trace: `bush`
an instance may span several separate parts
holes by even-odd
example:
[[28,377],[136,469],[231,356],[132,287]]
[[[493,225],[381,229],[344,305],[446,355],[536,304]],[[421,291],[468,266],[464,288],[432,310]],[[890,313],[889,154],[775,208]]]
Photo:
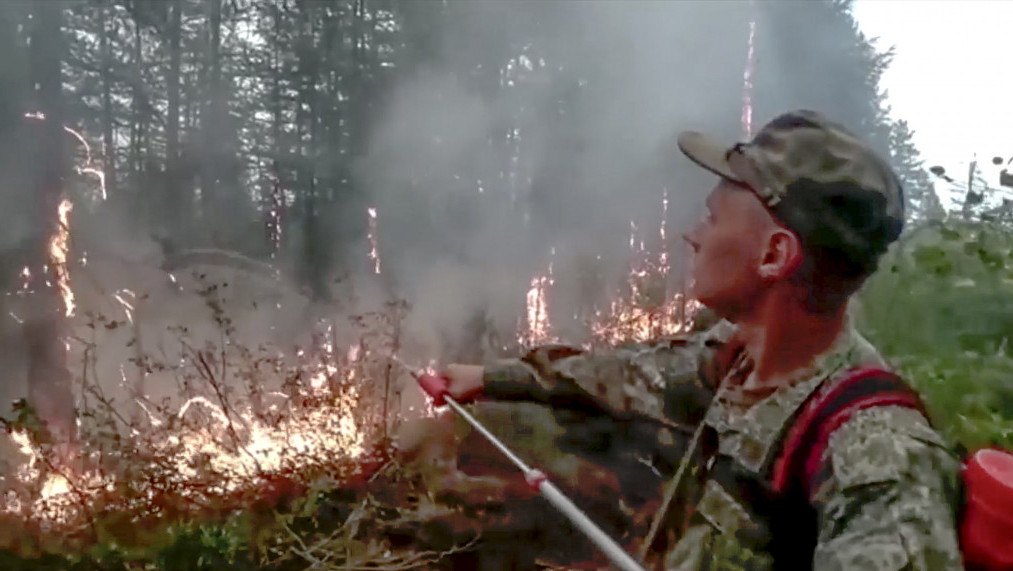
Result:
[[955,446],[970,449],[995,445],[1013,449],[1013,349],[1007,340],[1013,333],[1013,230],[1001,223],[950,220],[925,224],[910,231],[884,259],[879,272],[867,284],[860,297],[859,326],[923,394],[939,428]]

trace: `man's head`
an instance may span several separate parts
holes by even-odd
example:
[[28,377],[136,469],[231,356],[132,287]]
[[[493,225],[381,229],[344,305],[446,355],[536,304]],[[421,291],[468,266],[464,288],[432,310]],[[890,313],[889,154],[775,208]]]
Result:
[[903,194],[897,179],[888,165],[846,129],[809,110],[785,113],[764,126],[752,141],[728,147],[698,132],[681,133],[678,147],[696,163],[722,177],[707,201],[707,215],[685,238],[695,251],[693,278],[695,298],[732,320],[773,289],[796,292],[807,310],[813,313],[830,313],[838,311],[876,268],[879,258],[899,235],[903,224]]

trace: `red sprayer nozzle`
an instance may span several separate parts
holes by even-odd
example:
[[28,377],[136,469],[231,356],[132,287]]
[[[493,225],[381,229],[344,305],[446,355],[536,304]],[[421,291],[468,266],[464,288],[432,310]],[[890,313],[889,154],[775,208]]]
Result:
[[444,397],[448,395],[448,379],[440,376],[425,374],[420,374],[417,379],[420,386],[433,400],[434,406],[443,406],[447,403]]

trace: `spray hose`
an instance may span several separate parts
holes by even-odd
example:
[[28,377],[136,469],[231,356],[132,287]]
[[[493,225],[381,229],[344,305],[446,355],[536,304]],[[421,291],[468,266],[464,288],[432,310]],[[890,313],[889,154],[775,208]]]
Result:
[[635,560],[617,543],[602,530],[550,481],[542,471],[530,467],[449,395],[447,379],[438,376],[418,373],[395,356],[390,357],[405,368],[431,398],[436,406],[448,405],[480,433],[504,455],[522,472],[528,485],[534,490],[538,491],[551,505],[568,518],[574,526],[586,536],[622,571],[644,571],[643,567]]

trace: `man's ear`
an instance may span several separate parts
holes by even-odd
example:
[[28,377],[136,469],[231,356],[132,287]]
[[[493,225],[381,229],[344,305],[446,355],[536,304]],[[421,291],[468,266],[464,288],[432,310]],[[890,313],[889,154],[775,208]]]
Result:
[[760,262],[758,270],[761,277],[765,279],[782,279],[791,276],[802,263],[803,255],[800,241],[794,233],[784,228],[776,228],[768,235],[766,248]]

